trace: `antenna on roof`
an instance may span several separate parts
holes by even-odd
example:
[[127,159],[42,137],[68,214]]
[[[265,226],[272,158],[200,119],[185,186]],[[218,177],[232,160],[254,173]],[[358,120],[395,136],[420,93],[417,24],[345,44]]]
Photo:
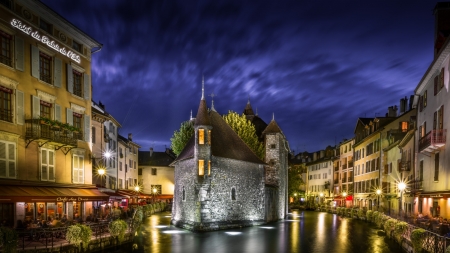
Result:
[[202,95],[201,100],[204,100],[204,75],[202,75]]

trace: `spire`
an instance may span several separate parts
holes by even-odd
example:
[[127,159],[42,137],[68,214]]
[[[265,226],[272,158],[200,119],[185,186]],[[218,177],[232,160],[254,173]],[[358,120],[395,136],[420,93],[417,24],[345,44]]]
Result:
[[190,120],[192,120],[192,109],[190,112]]
[[202,75],[202,95],[201,100],[202,100],[206,99],[204,97],[204,75]]
[[250,104],[250,93],[248,96],[248,100],[247,104]]
[[212,111],[216,111],[214,107],[214,98],[215,94],[213,92],[210,96],[212,97],[212,102],[211,109]]
[[272,121],[276,120],[275,119],[274,116],[274,112],[273,115]]

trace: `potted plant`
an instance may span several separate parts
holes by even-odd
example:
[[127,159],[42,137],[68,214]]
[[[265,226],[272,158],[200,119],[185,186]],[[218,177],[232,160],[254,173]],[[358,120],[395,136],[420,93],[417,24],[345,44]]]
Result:
[[72,225],[67,228],[66,239],[70,243],[74,244],[79,248],[81,247],[81,243],[83,243],[83,248],[86,250],[91,239],[92,234],[92,230],[88,226],[80,224],[75,224],[77,225]]
[[52,124],[52,120],[46,117],[41,116],[39,117],[40,123],[40,124],[45,125],[50,125]]
[[394,229],[394,233],[395,237],[399,243],[400,241],[401,243],[401,237],[406,230],[407,230],[408,226],[409,225],[405,222],[397,222],[395,225]]
[[108,227],[109,229],[110,234],[113,238],[117,238],[120,244],[124,239],[125,237],[125,233],[128,227],[127,223],[123,220],[119,219],[110,223]]
[[[411,233],[410,237],[412,245],[414,249],[414,252],[418,253],[422,251],[423,246],[423,242],[426,231],[427,230],[425,230],[421,228],[417,228],[419,229],[414,229]],[[448,247],[446,250],[446,253],[449,252]]]
[[397,220],[391,218],[387,220],[384,224],[384,226],[387,236],[390,237],[391,235],[392,230],[395,228],[395,224],[397,223]]

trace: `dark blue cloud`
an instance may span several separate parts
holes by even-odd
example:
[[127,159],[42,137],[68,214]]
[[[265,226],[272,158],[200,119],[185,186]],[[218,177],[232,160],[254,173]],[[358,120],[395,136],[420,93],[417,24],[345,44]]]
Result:
[[[113,116],[122,123],[121,134],[133,133],[134,138],[145,150],[152,146],[158,149],[170,146],[170,137],[189,116],[191,109],[195,115],[200,98],[202,73],[205,77],[206,94],[215,93],[215,107],[221,114],[231,110],[242,113],[249,97],[254,108],[267,123],[273,115],[296,151],[313,151],[337,144],[344,138],[351,138],[358,117],[383,116],[389,106],[397,105],[400,99],[411,94],[432,60],[434,25],[433,9],[436,1],[330,1],[146,1],[142,0],[126,1],[111,0],[81,1],[42,0],[46,4],[105,46],[101,51],[93,55],[93,70],[94,100],[101,100]],[[211,96],[206,98],[211,105]]]

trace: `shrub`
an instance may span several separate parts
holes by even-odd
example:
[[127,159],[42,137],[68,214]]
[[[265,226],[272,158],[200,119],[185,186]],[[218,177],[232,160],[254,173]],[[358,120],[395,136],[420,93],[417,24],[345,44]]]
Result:
[[66,240],[70,243],[74,244],[80,248],[80,244],[82,241],[83,245],[83,248],[86,250],[91,239],[92,234],[92,230],[88,226],[80,224],[75,224],[77,225],[72,225],[68,227],[66,234]]
[[113,237],[117,237],[120,243],[124,240],[126,229],[127,231],[128,226],[126,222],[123,220],[119,219],[110,223],[108,227],[111,235]]
[[357,215],[359,218],[359,219],[363,219],[365,217],[364,212],[364,210],[363,209],[359,209]]
[[372,222],[376,223],[380,215],[381,214],[377,211],[374,211],[372,215]]
[[409,225],[405,222],[398,222],[395,224],[394,233],[395,235],[397,240],[400,242],[401,237],[406,230],[407,230],[408,226]]
[[355,209],[357,208],[353,209],[352,208],[351,215],[353,217],[357,216],[358,210],[360,209]]
[[351,216],[352,209],[350,208],[346,208],[346,212],[345,210],[347,216]]
[[391,232],[395,227],[396,222],[397,224],[397,220],[391,218],[387,220],[384,224],[384,226],[387,236],[390,237]]
[[372,221],[373,213],[373,211],[372,210],[368,210],[366,213],[366,217],[367,221]]
[[4,247],[3,248],[4,252],[16,252],[17,248],[18,238],[16,231],[7,227],[0,227],[0,245]]
[[[424,237],[426,230],[425,230],[421,228],[417,228],[419,229],[414,229],[411,233],[410,238],[412,243],[413,249],[414,247],[414,252],[421,252],[422,250]],[[449,250],[447,247],[446,252],[446,253],[450,251]]]

